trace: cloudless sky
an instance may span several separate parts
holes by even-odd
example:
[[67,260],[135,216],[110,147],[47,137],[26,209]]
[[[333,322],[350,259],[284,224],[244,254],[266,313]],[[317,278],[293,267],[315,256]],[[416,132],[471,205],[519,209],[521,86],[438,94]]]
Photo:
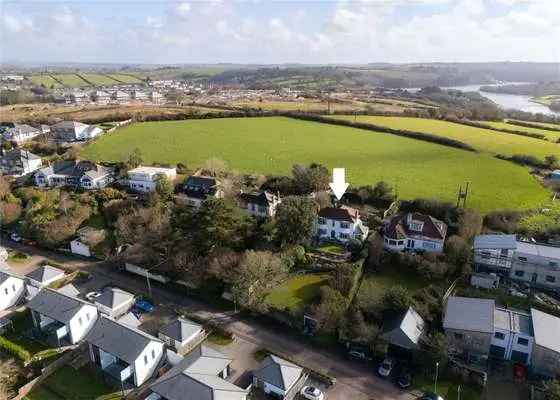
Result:
[[113,1],[105,0],[0,0],[0,61],[57,62],[178,63],[306,63],[310,64],[335,63],[462,61],[560,61],[560,0],[282,0],[208,0],[204,1],[126,0]]

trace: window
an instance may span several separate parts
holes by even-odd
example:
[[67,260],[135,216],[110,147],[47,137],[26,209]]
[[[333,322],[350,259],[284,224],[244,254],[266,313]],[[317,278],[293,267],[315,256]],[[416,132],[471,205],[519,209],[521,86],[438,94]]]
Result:
[[394,246],[398,243],[394,240],[390,240],[389,243],[390,245]]
[[556,279],[554,276],[547,275],[546,278],[546,282],[551,283],[555,283]]
[[79,317],[78,320],[79,325],[82,326],[83,324],[83,322],[82,317]]
[[144,355],[144,364],[147,365],[148,363],[148,356],[146,355]]
[[463,339],[463,334],[459,333],[454,333],[455,340],[456,339],[460,340]]
[[339,238],[343,239],[347,239],[349,236],[348,234],[344,233],[340,233],[339,236]]
[[489,257],[491,256],[490,252],[484,251],[480,253],[481,257],[485,259],[491,258]]
[[557,263],[559,262],[551,262],[553,261],[549,262],[549,266],[555,268],[557,268],[559,264]]
[[411,222],[409,225],[410,230],[417,231],[417,232],[421,232],[423,229],[423,223]]
[[518,338],[517,342],[519,345],[528,346],[529,342],[528,339],[524,338]]
[[516,270],[514,273],[516,277],[523,277],[524,275],[524,271],[520,270]]
[[326,220],[324,218],[320,217],[318,220],[318,222],[321,226],[322,225],[326,224]]
[[341,222],[340,225],[341,228],[343,229],[347,229],[349,228],[349,224],[345,222]]
[[495,332],[494,336],[496,339],[503,340],[505,339],[505,334],[501,332]]
[[152,349],[151,353],[152,357],[152,359],[155,359],[155,350]]
[[14,285],[12,285],[12,288],[13,292],[16,292],[16,286]]
[[527,262],[527,258],[525,257],[518,257],[518,260],[522,262]]
[[508,249],[501,249],[500,254],[501,257],[507,257],[508,255]]
[[400,245],[403,245],[404,244],[404,240],[401,240],[397,242],[399,246]]
[[390,241],[386,238],[384,238],[384,241],[387,245],[389,242]]
[[325,229],[320,229],[318,231],[320,236],[321,235],[325,235],[327,234],[327,230]]
[[87,321],[90,321],[90,315],[88,311],[86,314],[86,317]]
[[5,288],[4,291],[7,296],[8,294],[8,288]]

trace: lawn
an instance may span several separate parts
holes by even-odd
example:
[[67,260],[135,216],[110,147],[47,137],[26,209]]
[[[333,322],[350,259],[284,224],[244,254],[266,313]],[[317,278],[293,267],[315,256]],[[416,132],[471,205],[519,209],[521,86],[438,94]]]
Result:
[[91,83],[96,86],[109,86],[119,84],[119,82],[107,76],[102,74],[97,74],[89,73],[87,74],[80,74],[81,76]]
[[59,83],[49,75],[34,75],[30,77],[31,82],[35,85],[41,86],[42,85],[46,87],[47,88],[60,88],[63,86]]
[[357,300],[361,307],[366,309],[375,307],[387,289],[397,285],[402,286],[407,289],[409,293],[413,295],[417,291],[430,284],[415,274],[409,271],[394,269],[388,269],[383,271],[372,273],[365,275],[357,295]]
[[403,117],[361,116],[337,116],[332,118],[343,119],[389,127],[395,129],[401,129],[436,135],[453,139],[466,143],[482,152],[487,152],[493,154],[502,154],[508,156],[519,154],[531,155],[541,159],[548,155],[560,153],[560,148],[557,144],[542,140],[518,135],[453,123],[446,121],[430,119]]
[[108,76],[112,78],[118,82],[125,83],[141,83],[144,81],[138,77],[134,75],[124,74],[108,74]]
[[545,232],[557,227],[560,225],[560,203],[557,201],[552,203],[544,205],[539,212],[527,216],[521,219],[519,225],[525,230],[531,234],[535,234]]
[[339,254],[343,254],[345,253],[345,249],[340,245],[331,243],[327,243],[320,245],[317,249],[317,250],[329,253]]
[[73,74],[57,74],[52,76],[56,77],[55,78],[62,82],[63,85],[67,87],[82,87],[89,86],[89,84],[78,76],[79,75]]
[[272,307],[281,310],[288,308],[290,310],[296,310],[307,304],[311,303],[318,297],[320,287],[326,284],[329,278],[329,274],[307,274],[294,276],[290,278],[282,284],[271,291],[266,298],[266,302]]
[[202,166],[206,160],[215,157],[225,160],[230,168],[246,173],[289,174],[294,164],[322,163],[328,167],[345,167],[348,180],[352,185],[370,185],[383,180],[397,187],[399,196],[406,199],[422,197],[433,198],[455,202],[459,185],[470,182],[471,191],[467,204],[484,212],[503,208],[520,209],[531,208],[548,200],[551,195],[522,167],[482,154],[477,154],[449,147],[394,135],[338,126],[279,117],[149,122],[130,125],[101,137],[82,151],[80,157],[100,161],[124,161],[136,146],[140,148],[145,163],[184,163],[192,167]]
[[120,393],[109,387],[102,382],[93,374],[88,369],[84,368],[76,371],[71,366],[64,366],[46,379],[41,385],[25,397],[26,400],[80,400],[78,399],[98,400],[121,399]]
[[540,134],[544,135],[549,140],[554,142],[560,138],[560,132],[556,132],[544,129],[539,129],[530,127],[526,127],[513,124],[510,124],[506,122],[482,121],[478,121],[481,123],[486,124],[499,129],[504,129],[515,130],[524,132]]

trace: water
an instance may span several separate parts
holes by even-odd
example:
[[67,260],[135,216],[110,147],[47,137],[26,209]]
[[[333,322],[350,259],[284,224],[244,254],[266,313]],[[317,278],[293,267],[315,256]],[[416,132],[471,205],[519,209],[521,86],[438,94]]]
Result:
[[[551,109],[544,105],[530,101],[531,96],[506,94],[483,92],[479,90],[482,85],[478,84],[479,85],[466,85],[462,86],[444,87],[450,89],[455,89],[463,91],[477,92],[483,96],[491,100],[503,109],[515,109],[527,112],[536,113],[541,113],[547,115],[553,115],[560,116],[560,112],[552,111]],[[518,82],[505,83],[508,84],[523,84]],[[486,86],[500,86],[498,85],[483,85]],[[415,88],[410,91],[420,90]]]

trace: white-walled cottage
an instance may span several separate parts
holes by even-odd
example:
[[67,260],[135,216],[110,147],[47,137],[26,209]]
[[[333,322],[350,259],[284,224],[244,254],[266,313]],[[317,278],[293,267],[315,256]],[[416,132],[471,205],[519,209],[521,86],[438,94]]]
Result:
[[67,160],[53,163],[55,164],[37,170],[34,177],[36,186],[45,187],[78,186],[86,190],[91,190],[104,188],[115,180],[115,169],[88,161]]
[[28,151],[17,148],[6,152],[1,149],[2,153],[0,156],[0,172],[5,175],[23,176],[31,173],[42,167],[42,158]]
[[340,207],[329,207],[321,209],[318,214],[317,227],[317,236],[319,240],[331,240],[345,243],[352,239],[365,240],[369,232],[369,228],[361,221],[359,210],[349,207],[344,206]]
[[153,167],[145,166],[139,166],[139,167],[129,170],[127,174],[129,187],[134,191],[141,192],[153,192],[156,187],[158,177],[163,176],[172,181],[176,176],[176,169],[174,168]]
[[445,239],[447,231],[447,225],[441,221],[428,215],[416,213],[412,213],[398,214],[390,218],[383,228],[384,246],[387,250],[394,251],[405,251],[403,250],[416,251],[434,252],[438,253],[443,251]]
[[24,278],[18,276],[6,270],[0,270],[0,311],[3,311],[17,304],[24,296],[26,289]]

